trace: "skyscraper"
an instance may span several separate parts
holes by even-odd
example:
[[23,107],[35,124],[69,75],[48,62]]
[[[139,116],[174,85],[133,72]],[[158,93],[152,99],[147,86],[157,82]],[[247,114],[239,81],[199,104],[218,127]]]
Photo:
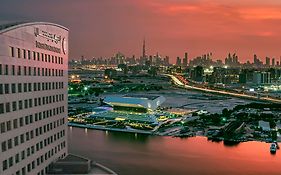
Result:
[[270,58],[268,57],[266,57],[266,66],[270,66]]
[[183,66],[186,67],[188,63],[188,54],[189,53],[185,52],[185,55],[183,59]]
[[143,58],[146,58],[146,48],[145,43],[146,45],[145,40],[144,38],[143,42],[143,46],[142,55]]
[[177,66],[181,66],[181,58],[179,57],[177,57],[176,64]]
[[16,175],[36,174],[41,175],[45,174],[49,165],[56,160],[63,158],[67,155],[67,127],[66,123],[67,109],[67,88],[68,54],[68,29],[57,24],[38,22],[32,23],[21,23],[5,25],[0,25],[0,111],[0,140],[1,144],[0,155],[0,174],[7,175],[13,174]]
[[276,66],[275,65],[275,58],[272,58],[272,67]]

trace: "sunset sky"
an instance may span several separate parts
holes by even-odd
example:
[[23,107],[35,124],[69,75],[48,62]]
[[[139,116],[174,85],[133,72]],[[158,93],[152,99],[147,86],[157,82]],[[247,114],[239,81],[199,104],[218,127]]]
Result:
[[83,55],[88,58],[103,56],[110,56],[119,51],[128,56],[134,54],[138,57],[141,53],[142,45],[142,41],[145,36],[147,43],[147,54],[155,54],[158,52],[163,55],[169,55],[173,61],[177,55],[183,57],[185,51],[189,52],[190,58],[209,52],[212,52],[215,58],[225,58],[229,51],[232,53],[237,52],[241,61],[252,60],[254,52],[264,60],[264,56],[279,58],[281,54],[281,0],[162,0],[53,0],[44,1],[28,0],[3,0],[0,4],[0,23],[26,20],[31,21],[44,21],[62,24],[70,29],[70,59],[78,59]]

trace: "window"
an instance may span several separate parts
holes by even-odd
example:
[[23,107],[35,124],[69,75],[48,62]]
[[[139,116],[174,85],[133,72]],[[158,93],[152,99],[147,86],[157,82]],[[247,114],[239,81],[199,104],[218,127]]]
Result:
[[31,57],[31,52],[32,51],[28,50],[28,58],[30,61]]
[[21,93],[22,91],[22,84],[20,83],[18,83],[18,93]]
[[37,52],[37,61],[40,61],[40,53]]
[[[24,143],[25,139],[24,141],[24,134],[21,134],[20,137],[20,143]],[[23,155],[22,157],[24,157]]]
[[[0,114],[3,114],[4,112],[4,104],[2,102],[0,105]],[[1,125],[1,129],[2,131],[2,127]]]
[[27,172],[30,172],[31,170],[31,164],[28,164],[27,167]]
[[26,175],[26,168],[24,166],[21,171],[22,171],[22,175]]
[[18,119],[14,119],[13,122],[13,127],[14,129],[18,128]]
[[16,93],[16,84],[13,83],[11,86],[12,90],[12,93]]
[[24,92],[27,92],[27,83],[24,83]]
[[4,93],[3,88],[3,84],[0,84],[0,94],[3,94]]
[[37,106],[38,105],[37,100],[37,98],[35,98],[34,101],[34,106]]
[[[16,154],[15,159],[15,163],[18,163],[20,161],[19,154]],[[19,172],[18,173],[19,175]]]
[[9,84],[5,84],[5,94],[9,94]]
[[26,77],[27,73],[27,68],[28,67],[24,66],[24,74]]
[[5,65],[5,70],[4,74],[6,75],[10,74],[9,73],[8,65]]
[[26,59],[26,51],[27,50],[23,49],[23,58]]
[[17,109],[17,102],[15,101],[13,102],[12,103],[12,107],[13,111],[16,111]]
[[31,67],[28,67],[28,74],[30,77],[32,73],[31,72]]
[[19,137],[17,136],[15,137],[14,138],[14,142],[15,146],[19,145]]
[[2,162],[2,167],[4,172],[8,167],[8,163],[7,160],[5,160]]
[[5,104],[6,112],[10,112],[11,111],[10,108],[10,103],[9,102]]
[[18,53],[17,57],[20,58],[21,58],[21,52],[20,48],[17,48],[17,55]]
[[32,99],[29,99],[29,108],[31,108],[33,106]]
[[28,91],[31,92],[32,90],[32,84],[30,83],[28,83]]
[[19,103],[18,107],[19,105],[19,110],[23,109],[23,101],[21,99],[18,103]]
[[25,116],[25,125],[28,125],[29,123],[29,121],[28,116]]
[[0,64],[0,75],[2,75],[2,64]]
[[8,143],[8,149],[11,149],[12,147],[12,139],[9,139],[7,143]]
[[33,87],[34,91],[37,91],[37,83],[33,83]]
[[15,75],[15,65],[12,65],[12,75]]
[[19,124],[21,128],[24,124],[24,120],[22,116],[19,121]]
[[17,75],[21,75],[21,66],[18,66],[18,68]]
[[9,167],[13,166],[13,157],[10,157],[9,160]]
[[3,141],[1,144],[2,152],[5,152],[7,150],[6,141]]
[[[30,140],[30,137],[29,132],[26,132],[26,141]],[[28,148],[27,151],[27,156],[31,155],[30,154],[30,148]]]
[[36,60],[36,52],[33,51],[33,60]]
[[6,126],[8,132],[9,131],[12,129],[11,126],[11,121],[7,121],[6,124],[7,128]]
[[27,109],[28,107],[28,100],[24,100],[24,108]]
[[12,57],[16,56],[14,54],[14,47],[10,47],[10,56]]
[[0,126],[1,131],[0,129],[1,133],[5,133],[6,131],[6,127],[4,122],[3,121],[0,125]]

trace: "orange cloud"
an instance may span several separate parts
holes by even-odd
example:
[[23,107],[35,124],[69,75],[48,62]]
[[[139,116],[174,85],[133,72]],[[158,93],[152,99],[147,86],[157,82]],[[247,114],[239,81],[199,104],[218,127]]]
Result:
[[240,9],[239,12],[243,18],[247,19],[256,20],[276,19],[281,19],[281,10],[276,8],[269,7],[267,8],[263,8],[260,7],[256,8],[248,8]]

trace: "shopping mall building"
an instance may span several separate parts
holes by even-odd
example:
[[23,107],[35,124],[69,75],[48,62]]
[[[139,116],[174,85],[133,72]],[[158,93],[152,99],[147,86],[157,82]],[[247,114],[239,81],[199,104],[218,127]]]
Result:
[[0,25],[0,174],[7,175],[26,175],[28,174],[37,175],[45,174],[50,163],[65,157],[67,154],[67,127],[66,123],[67,111],[67,83],[68,77],[67,73],[68,65],[68,29],[57,24],[38,22],[30,23],[19,23],[4,25]]

